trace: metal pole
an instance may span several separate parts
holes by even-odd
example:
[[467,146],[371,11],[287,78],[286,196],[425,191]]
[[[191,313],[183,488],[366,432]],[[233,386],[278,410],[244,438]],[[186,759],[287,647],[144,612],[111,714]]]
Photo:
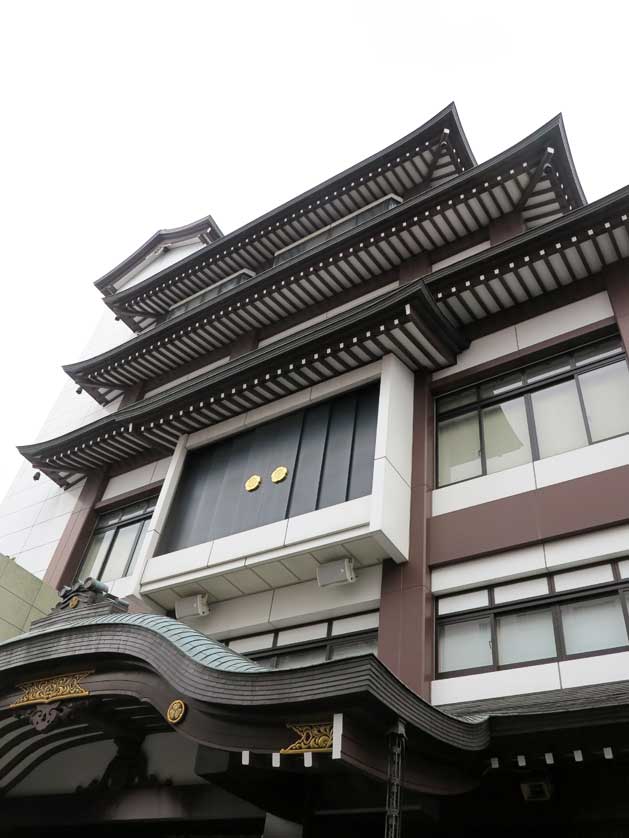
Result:
[[385,838],[400,838],[402,833],[401,829],[402,807],[402,779],[404,763],[406,739],[405,724],[399,719],[394,726],[390,729],[387,735],[388,751],[388,770],[385,829],[384,834]]

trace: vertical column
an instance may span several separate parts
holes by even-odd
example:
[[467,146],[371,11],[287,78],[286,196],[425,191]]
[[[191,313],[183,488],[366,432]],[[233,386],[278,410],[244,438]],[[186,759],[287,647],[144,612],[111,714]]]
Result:
[[515,211],[506,214],[490,222],[489,229],[490,245],[494,246],[499,244],[524,232],[525,230],[524,220],[520,212]]
[[616,319],[625,352],[629,353],[629,264],[625,260],[608,268],[606,275],[606,285],[614,315]]
[[104,490],[107,480],[107,475],[106,471],[91,472],[87,477],[75,507],[68,521],[53,555],[43,580],[56,589],[72,583],[78,569],[94,527],[97,515],[93,508],[95,503],[99,500]]
[[427,373],[419,373],[415,376],[411,484],[411,516],[409,562],[396,565],[391,559],[384,562],[381,597],[378,656],[392,672],[418,694],[429,700],[434,664],[434,650],[433,607],[427,564],[427,519],[430,514],[430,493],[432,488],[433,402]]

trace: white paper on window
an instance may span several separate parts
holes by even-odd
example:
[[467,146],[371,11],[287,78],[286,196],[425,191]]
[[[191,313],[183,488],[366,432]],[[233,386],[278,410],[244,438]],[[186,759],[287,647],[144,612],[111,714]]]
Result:
[[470,620],[442,625],[439,628],[438,652],[439,656],[439,672],[445,672],[492,665],[491,634],[489,618],[483,618],[478,620]]
[[556,657],[556,649],[553,626],[552,614],[551,610],[541,610],[501,616],[497,618],[498,660],[499,664],[504,665]]
[[566,651],[569,655],[618,647],[626,645],[628,641],[626,628],[619,598],[609,597],[560,606]]
[[524,399],[518,398],[483,410],[482,415],[487,471],[487,473],[492,473],[527,463],[532,460],[529,434]]
[[593,441],[598,441],[629,432],[629,372],[625,360],[581,375],[579,379],[581,387],[591,434]]
[[480,475],[482,471],[480,452],[480,440],[478,416],[476,412],[440,422],[438,428],[438,443],[439,485],[442,486]]
[[541,459],[588,445],[587,437],[575,382],[570,380],[536,392],[531,395]]

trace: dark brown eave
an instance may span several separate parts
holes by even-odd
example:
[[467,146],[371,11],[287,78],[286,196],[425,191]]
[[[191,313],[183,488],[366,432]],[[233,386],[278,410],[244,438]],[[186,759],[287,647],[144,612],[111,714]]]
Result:
[[[61,739],[53,727],[37,732],[29,723],[24,688],[45,679],[68,678],[83,694],[63,696],[61,709],[76,707],[76,726],[70,736],[61,731],[62,749],[118,736],[121,729],[139,736],[170,729],[202,746],[232,753],[224,762],[225,772],[239,772],[243,751],[251,763],[250,779],[271,765],[271,756],[293,741],[290,723],[327,723],[332,730],[334,753],[315,754],[318,771],[350,772],[357,769],[376,782],[386,782],[386,738],[393,724],[404,723],[407,742],[404,785],[411,790],[443,796],[473,789],[486,771],[514,769],[522,755],[531,767],[543,761],[545,753],[553,751],[557,760],[574,758],[572,748],[582,747],[587,759],[602,758],[602,746],[612,744],[619,752],[627,747],[627,683],[555,691],[443,708],[435,708],[404,685],[375,656],[367,655],[290,670],[262,670],[249,662],[250,671],[227,670],[205,660],[207,655],[240,657],[178,622],[152,615],[91,616],[87,605],[84,617],[58,618],[49,627],[0,644],[0,715],[5,733],[15,734],[15,752],[0,752],[0,790],[4,793],[47,756],[49,748]],[[185,714],[177,725],[166,724],[167,710],[173,701],[184,702]],[[291,771],[290,761],[302,755],[282,756],[284,770]],[[288,782],[279,765],[273,781]],[[40,748],[42,760],[30,759]]]
[[109,464],[139,456],[160,457],[173,450],[180,435],[208,426],[382,358],[387,354],[396,354],[409,368],[433,370],[454,363],[457,353],[467,346],[467,340],[443,319],[432,301],[420,288],[413,302],[399,302],[384,307],[379,299],[356,312],[337,316],[310,330],[307,343],[299,333],[281,340],[267,348],[250,353],[190,382],[174,386],[166,392],[149,397],[58,438],[18,449],[31,463],[62,486],[72,485],[81,475]]
[[[251,268],[260,264],[260,253],[264,262],[268,262],[273,252],[356,210],[384,194],[406,192],[428,189],[476,165],[476,162],[462,128],[455,105],[451,103],[423,125],[382,150],[241,227],[221,239],[224,259],[229,259],[229,249],[250,241],[251,255],[239,267]],[[105,302],[113,308],[121,301],[135,296],[135,290],[142,291],[174,272],[167,268],[129,289],[119,292]],[[275,236],[278,230],[281,238],[274,240],[271,250],[256,252],[265,236]],[[411,148],[420,155],[422,172],[416,164],[400,158],[409,157]],[[119,315],[133,328],[138,328],[136,323],[122,308]],[[203,254],[220,253],[220,246],[204,249]],[[95,283],[105,294],[104,278]],[[404,170],[404,166],[412,168],[412,177]],[[289,231],[287,225],[300,225]],[[233,271],[226,269],[225,276]]]
[[[623,189],[554,221],[411,282],[383,296],[379,304],[411,299],[422,285],[427,286],[444,319],[458,328],[482,321],[496,314],[593,275],[628,255],[625,214],[629,211],[629,189]],[[259,288],[256,297],[234,302],[217,312],[217,305],[200,308],[169,322],[169,327],[161,326],[99,356],[64,368],[80,386],[87,387],[98,401],[106,400],[109,390],[119,390],[162,374],[165,369],[175,371],[181,364],[223,347],[248,330],[252,317],[265,317],[265,322],[287,316],[294,310],[287,307],[298,292],[290,290],[297,284],[301,295],[318,293],[327,277],[319,278],[308,269],[304,276],[274,277],[275,286]],[[334,242],[335,253],[329,248],[313,257],[321,261],[345,254],[335,264],[349,268],[354,253],[372,254],[384,261],[381,242],[388,236],[388,241],[401,242],[406,229],[402,222],[383,231],[369,230],[369,239],[346,241]],[[543,284],[536,283],[533,272],[545,278]],[[578,270],[570,267],[575,258],[580,266]],[[389,266],[395,277],[396,266],[392,261]],[[372,274],[379,276],[374,265]],[[312,296],[312,305],[319,298]]]
[[[333,701],[347,703],[362,696],[371,696],[389,711],[403,718],[442,745],[465,752],[480,751],[488,744],[487,724],[466,722],[447,715],[434,708],[398,681],[378,659],[369,655],[288,671],[235,672],[212,669],[189,657],[164,637],[140,624],[126,623],[101,623],[95,617],[93,622],[60,624],[55,632],[29,634],[12,642],[10,646],[0,646],[0,711],[20,699],[18,684],[26,679],[34,668],[53,667],[57,671],[67,667],[66,661],[71,661],[75,669],[85,666],[77,660],[78,655],[107,658],[123,653],[158,674],[179,693],[200,704],[233,709],[237,714],[244,705],[249,712],[281,706],[296,708]],[[199,635],[199,643],[206,639]],[[86,686],[93,682],[86,678]]]
[[599,274],[610,266],[629,258],[629,187],[625,187],[544,227],[534,235],[524,234],[482,254],[483,258],[473,258],[460,263],[455,270],[426,277],[426,284],[433,299],[443,314],[456,328],[468,327],[496,314]]
[[[521,210],[527,226],[536,226],[585,203],[566,140],[562,119],[559,115],[522,141],[483,164],[408,199],[400,206],[378,216],[368,225],[370,229],[401,220],[420,211],[428,214],[421,222],[423,228],[419,235],[422,250],[434,250],[442,244],[470,234],[504,214]],[[178,302],[236,271],[246,268],[263,271],[234,291],[221,296],[221,301],[230,301],[261,285],[267,277],[282,275],[311,260],[316,251],[305,252],[302,257],[274,268],[271,264],[277,243],[262,257],[244,253],[252,243],[238,238],[242,231],[236,231],[217,244],[190,257],[185,264],[185,270],[179,272],[169,268],[126,290],[105,299],[106,304],[133,328],[160,317]],[[355,231],[335,239],[336,243],[355,236]]]
[[[104,275],[95,281],[94,285],[105,295],[116,292],[115,283],[142,264],[144,260],[158,249],[184,242],[195,236],[199,238],[200,244],[204,241],[207,245],[221,238],[224,235],[210,214],[198,220],[179,227],[159,230],[148,239],[133,253]],[[174,266],[178,266],[181,262],[177,262]]]

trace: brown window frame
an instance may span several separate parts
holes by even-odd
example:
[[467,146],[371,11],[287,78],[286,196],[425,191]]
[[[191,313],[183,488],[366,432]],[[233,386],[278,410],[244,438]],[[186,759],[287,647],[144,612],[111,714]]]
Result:
[[[619,335],[614,334],[607,337],[584,343],[568,350],[557,350],[546,358],[517,368],[498,376],[492,376],[478,382],[439,395],[435,400],[435,486],[439,488],[456,485],[487,475],[486,448],[482,415],[485,409],[509,402],[520,398],[524,399],[532,463],[541,459],[532,400],[533,394],[570,380],[575,381],[588,446],[605,440],[593,441],[580,382],[581,375],[604,367],[623,362],[629,366],[627,357],[623,350]],[[479,474],[456,481],[439,484],[439,426],[441,422],[475,413],[478,422],[481,470]],[[479,389],[492,381],[521,371],[524,383],[515,387],[506,394],[482,398]],[[565,355],[570,359],[570,369],[550,375],[541,381],[528,383],[526,373],[546,362]],[[610,357],[576,365],[576,355],[584,349],[611,341],[616,339],[619,344],[618,351]],[[475,398],[466,405],[441,412],[438,405],[458,392],[463,392],[475,390]],[[605,439],[610,439],[626,435],[628,431]]]
[[[620,601],[626,632],[629,639],[629,579],[622,578],[618,563],[628,557],[621,557],[615,561],[608,560],[588,567],[611,564],[614,581],[584,588],[579,588],[559,593],[555,591],[552,576],[547,573],[541,575],[549,580],[549,593],[541,596],[527,598],[497,605],[494,600],[493,586],[476,590],[488,590],[490,605],[438,617],[435,622],[434,650],[436,666],[435,676],[438,680],[468,675],[485,673],[599,656],[621,652],[629,650],[629,643],[611,648],[566,654],[560,608],[567,603],[585,602],[598,599],[618,597]],[[552,613],[556,655],[508,664],[501,664],[498,659],[498,650],[496,617],[519,614],[550,609]],[[439,627],[443,625],[488,619],[490,620],[492,665],[439,672]],[[541,577],[537,576],[518,581],[525,581]],[[586,566],[569,568],[576,571]]]

